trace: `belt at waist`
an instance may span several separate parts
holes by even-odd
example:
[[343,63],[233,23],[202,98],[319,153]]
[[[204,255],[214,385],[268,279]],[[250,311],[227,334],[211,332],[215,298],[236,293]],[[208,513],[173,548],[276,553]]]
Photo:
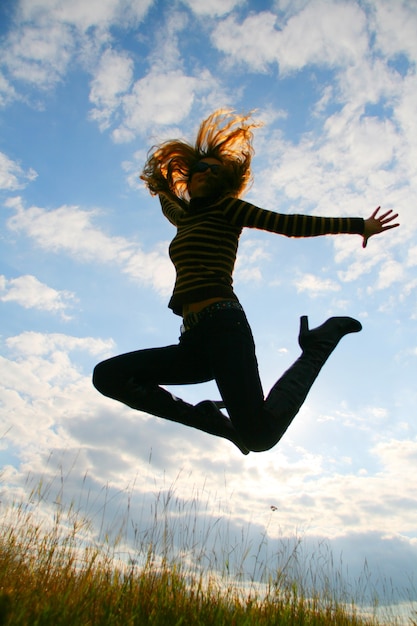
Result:
[[209,305],[197,313],[192,312],[188,314],[184,317],[183,324],[181,327],[181,331],[182,333],[196,326],[199,322],[208,317],[214,313],[218,311],[231,309],[243,311],[243,309],[239,302],[231,300],[223,300]]

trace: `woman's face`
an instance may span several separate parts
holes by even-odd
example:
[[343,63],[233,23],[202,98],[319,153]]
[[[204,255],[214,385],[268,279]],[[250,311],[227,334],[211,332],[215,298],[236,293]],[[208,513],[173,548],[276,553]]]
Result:
[[217,159],[209,157],[205,157],[196,163],[191,169],[188,184],[188,190],[190,198],[205,197],[209,197],[215,195],[220,194],[224,185],[224,173],[225,168],[221,161]]

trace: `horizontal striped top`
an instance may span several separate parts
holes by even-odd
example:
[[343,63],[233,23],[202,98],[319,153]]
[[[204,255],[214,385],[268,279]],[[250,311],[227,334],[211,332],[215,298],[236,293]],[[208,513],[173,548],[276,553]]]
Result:
[[201,198],[192,199],[190,204],[159,194],[163,213],[171,223],[177,227],[177,232],[169,247],[169,253],[176,270],[176,280],[172,296],[168,305],[176,314],[181,315],[183,305],[215,297],[224,297],[237,300],[232,287],[232,276],[236,258],[239,238],[244,227],[254,228],[280,234],[289,237],[309,237],[321,235],[345,233],[354,234],[363,234],[365,221],[361,218],[347,218],[321,217],[297,214],[283,214],[263,209],[237,198],[227,198],[216,202]]

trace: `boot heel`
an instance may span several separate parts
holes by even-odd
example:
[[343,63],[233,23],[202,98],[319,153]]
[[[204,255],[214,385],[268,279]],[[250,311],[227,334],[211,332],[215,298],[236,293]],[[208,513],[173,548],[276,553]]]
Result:
[[299,336],[301,337],[305,335],[309,332],[309,329],[308,316],[301,316],[300,319],[300,327]]
[[330,318],[319,327],[309,330],[308,325],[308,319],[306,315],[301,318],[299,341],[299,345],[303,351],[312,349],[320,351],[322,355],[331,353],[341,339],[347,334],[359,332],[362,328],[360,322],[353,318],[349,317],[334,317]]

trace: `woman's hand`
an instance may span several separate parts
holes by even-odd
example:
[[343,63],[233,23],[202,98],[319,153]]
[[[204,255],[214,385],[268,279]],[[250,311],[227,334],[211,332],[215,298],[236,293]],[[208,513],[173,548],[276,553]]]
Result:
[[392,221],[398,217],[398,213],[393,214],[392,209],[383,214],[377,217],[379,211],[381,207],[378,207],[372,214],[369,218],[364,220],[364,225],[363,242],[362,246],[364,249],[367,245],[368,239],[372,236],[381,233],[385,231],[399,226],[399,223],[392,224]]

